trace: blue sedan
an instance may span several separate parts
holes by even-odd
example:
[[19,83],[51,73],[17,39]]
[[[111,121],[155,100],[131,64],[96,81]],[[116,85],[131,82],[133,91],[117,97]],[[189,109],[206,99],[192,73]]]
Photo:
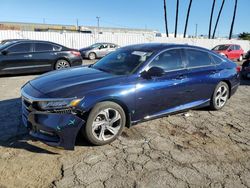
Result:
[[138,123],[194,108],[199,108],[207,106],[214,110],[218,110],[224,107],[227,101],[236,91],[239,85],[239,75],[236,64],[229,60],[209,50],[195,46],[171,44],[140,44],[121,48],[105,57],[94,64],[87,67],[80,67],[50,72],[30,81],[23,86],[21,90],[22,98],[22,117],[24,125],[29,129],[31,135],[41,140],[50,145],[60,147],[67,149],[74,149],[75,140],[78,133],[83,134],[86,139],[93,145],[102,145],[110,143],[116,139],[121,133],[124,127],[129,127]]

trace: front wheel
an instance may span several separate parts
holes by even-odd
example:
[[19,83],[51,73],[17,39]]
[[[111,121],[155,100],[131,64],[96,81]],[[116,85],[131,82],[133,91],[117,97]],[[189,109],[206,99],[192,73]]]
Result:
[[215,110],[219,110],[223,108],[225,105],[229,97],[229,88],[227,84],[228,83],[222,82],[220,82],[215,89],[215,90],[212,97],[210,105],[211,109]]
[[110,143],[116,139],[121,133],[126,123],[126,118],[125,114],[123,110],[118,104],[111,102],[101,102],[97,104],[96,104],[94,108],[91,111],[88,117],[86,125],[83,129],[82,132],[83,130],[84,135],[89,142],[94,145],[102,145]]
[[92,53],[89,53],[88,58],[91,60],[95,60],[96,58],[96,54],[94,52],[90,52]]

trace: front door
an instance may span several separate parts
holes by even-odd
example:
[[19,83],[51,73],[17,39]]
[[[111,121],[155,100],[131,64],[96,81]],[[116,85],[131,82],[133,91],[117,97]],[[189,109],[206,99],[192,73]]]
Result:
[[187,81],[186,72],[182,58],[182,50],[178,49],[171,49],[163,52],[158,56],[147,66],[146,70],[148,70],[152,67],[158,67],[162,68],[165,72],[163,76],[159,77],[153,77],[149,79],[141,78],[138,81],[136,87],[136,106],[135,119],[147,119],[175,111],[179,109],[180,105],[185,104],[185,93]]
[[1,68],[3,72],[10,73],[22,73],[26,72],[30,69],[32,69],[32,56],[33,58],[32,49],[32,44],[27,42],[25,42],[21,43],[15,44],[8,48],[6,50],[7,53],[4,55],[2,55],[2,66]]

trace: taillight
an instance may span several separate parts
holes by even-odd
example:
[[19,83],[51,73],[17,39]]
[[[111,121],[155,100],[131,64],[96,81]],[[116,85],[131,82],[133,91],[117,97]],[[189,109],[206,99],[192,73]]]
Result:
[[81,53],[78,51],[71,51],[71,55],[72,54],[76,56],[81,56]]
[[237,66],[236,69],[238,73],[241,71],[241,66]]

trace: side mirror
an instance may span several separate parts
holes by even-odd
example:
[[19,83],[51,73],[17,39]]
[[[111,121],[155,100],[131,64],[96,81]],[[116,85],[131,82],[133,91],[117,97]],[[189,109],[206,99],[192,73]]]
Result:
[[147,71],[145,71],[141,73],[141,76],[145,78],[158,77],[159,77],[163,76],[165,72],[164,71],[162,68],[158,67],[152,67]]
[[1,52],[3,56],[4,55],[7,55],[8,53],[9,52],[5,50]]
[[231,52],[232,50],[233,49],[228,49],[228,52]]

